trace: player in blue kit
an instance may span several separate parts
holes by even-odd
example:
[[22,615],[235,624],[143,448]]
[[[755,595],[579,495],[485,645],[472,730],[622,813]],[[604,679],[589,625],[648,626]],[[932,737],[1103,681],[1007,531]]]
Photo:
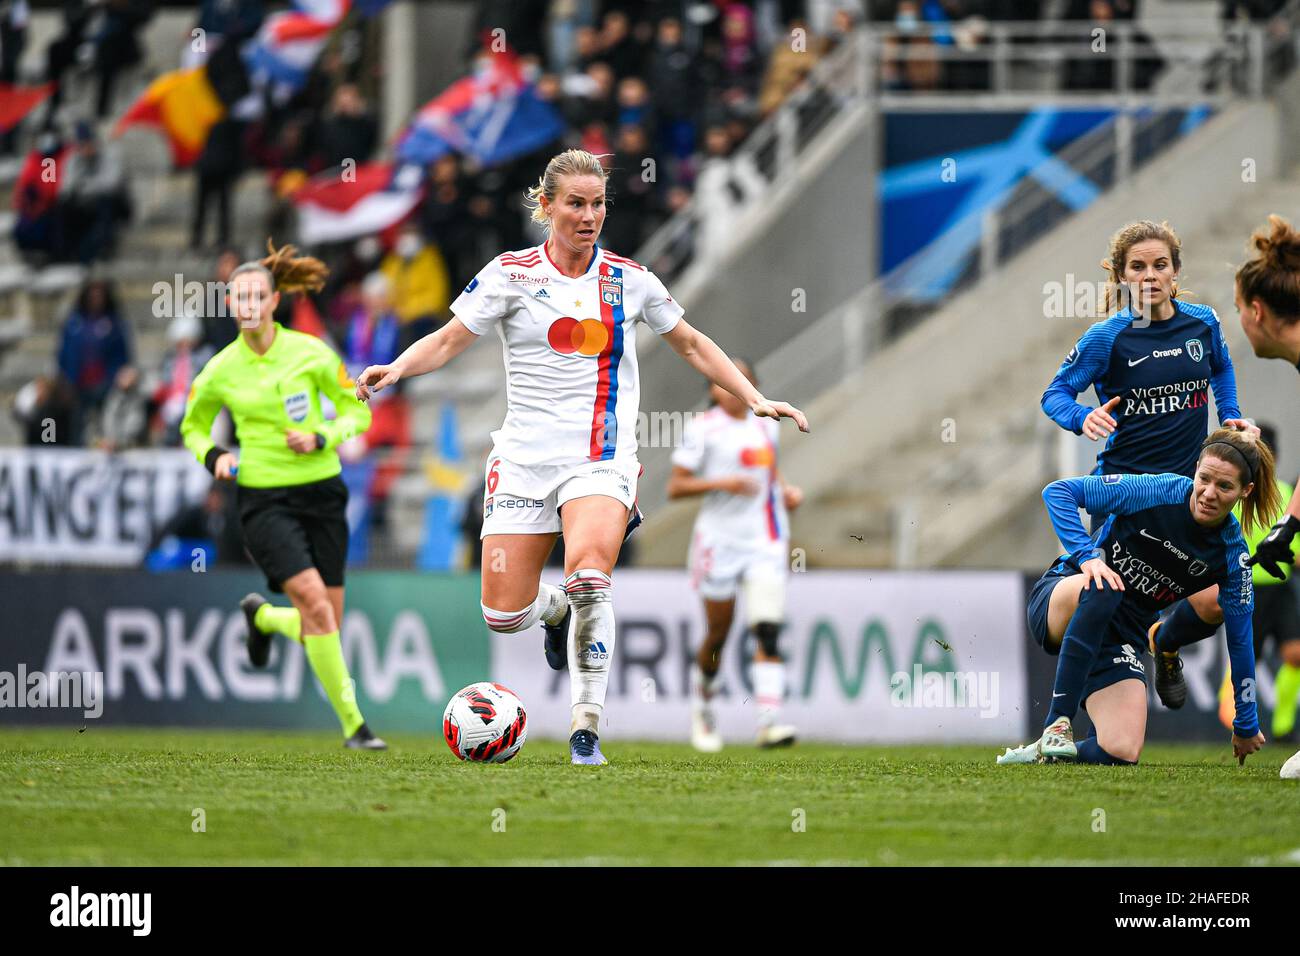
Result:
[[[1190,477],[1208,427],[1211,390],[1221,425],[1239,428],[1258,438],[1258,428],[1240,417],[1233,366],[1215,311],[1208,306],[1178,300],[1177,277],[1181,268],[1181,243],[1169,224],[1140,221],[1125,226],[1111,238],[1109,258],[1102,263],[1111,275],[1104,307],[1124,293],[1129,305],[1090,327],[1071,351],[1041,398],[1042,408],[1058,425],[1094,440],[1106,439],[1092,474],[1178,474]],[[1213,634],[1223,622],[1215,588],[1193,594],[1153,629],[1147,643],[1154,649],[1156,630],[1164,630],[1171,646],[1181,646]],[[1157,655],[1157,689],[1163,704],[1173,710],[1183,707],[1187,697],[1178,654]],[[1093,409],[1078,402],[1077,396],[1092,386],[1100,405]]]
[[[1043,762],[1056,759],[1105,764],[1136,764],[1143,745],[1146,725],[1145,652],[1148,632],[1159,611],[1215,582],[1225,619],[1234,686],[1233,751],[1241,760],[1264,744],[1257,718],[1252,628],[1253,593],[1248,551],[1232,508],[1241,500],[1244,525],[1249,529],[1278,506],[1271,451],[1253,436],[1232,429],[1219,429],[1203,442],[1193,478],[1173,474],[1088,476],[1049,483],[1043,494],[1054,527],[1066,551],[1032,589],[1027,611],[1030,634],[1048,652],[1059,656],[1049,713],[1040,739],[999,756],[998,764]],[[1091,718],[1097,734],[1075,745],[1071,723],[1081,703]],[[1089,537],[1079,516],[1080,506],[1101,519],[1099,529]],[[1159,649],[1175,651],[1179,648],[1161,641]]]
[[[1068,355],[1040,400],[1044,412],[1062,427],[1095,440],[1107,438],[1092,474],[1192,474],[1199,447],[1208,429],[1209,394],[1212,389],[1221,425],[1251,428],[1240,416],[1233,367],[1215,311],[1206,305],[1179,301],[1176,280],[1181,264],[1179,239],[1167,225],[1144,221],[1129,224],[1112,238],[1110,259],[1103,263],[1111,272],[1111,288],[1105,299],[1109,310],[1113,293],[1126,289],[1129,305],[1090,327]],[[1079,393],[1093,387],[1101,407],[1090,408],[1077,401]]]

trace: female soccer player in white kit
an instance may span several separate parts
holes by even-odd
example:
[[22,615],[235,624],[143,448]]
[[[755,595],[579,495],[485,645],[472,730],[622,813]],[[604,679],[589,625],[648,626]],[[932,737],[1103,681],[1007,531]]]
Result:
[[[783,483],[777,467],[778,422],[752,415],[742,401],[716,385],[710,390],[714,407],[691,421],[672,459],[674,467],[667,489],[669,499],[705,495],[694,526],[688,562],[692,584],[704,601],[707,632],[692,670],[692,745],[701,752],[717,752],[723,747],[710,704],[723,646],[733,621],[737,588],[743,584],[747,626],[757,641],[752,674],[760,748],[793,744],[796,729],[780,723],[780,711],[785,691],[785,667],[777,646],[783,620],[789,537],[788,513],[802,501],[801,489]],[[752,369],[742,360],[733,360],[754,383]]]
[[[636,429],[639,395],[635,340],[637,321],[644,322],[705,378],[735,395],[759,417],[792,417],[803,432],[809,431],[806,417],[788,403],[767,401],[712,340],[682,320],[683,311],[655,276],[636,263],[597,246],[606,213],[605,172],[596,156],[576,148],[554,156],[529,196],[534,220],[546,226],[549,236],[542,246],[503,254],[486,265],[451,305],[456,320],[413,344],[389,366],[371,366],[358,375],[357,395],[363,399],[405,377],[436,371],[493,327],[502,339],[507,375],[507,414],[487,460],[483,526],[482,611],[490,629],[507,634],[522,631],[542,621],[548,663],[557,670],[569,665],[572,709],[570,747],[573,764],[605,764],[597,738],[615,640],[611,574],[634,509],[639,471]],[[565,579],[563,589],[540,582],[542,568],[560,531],[565,539]]]

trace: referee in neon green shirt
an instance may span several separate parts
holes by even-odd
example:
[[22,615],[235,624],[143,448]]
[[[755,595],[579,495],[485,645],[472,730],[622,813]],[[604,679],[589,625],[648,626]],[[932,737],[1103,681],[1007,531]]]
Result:
[[[266,666],[274,632],[300,642],[340,721],[349,749],[387,749],[365,724],[341,650],[339,630],[344,604],[344,573],[348,536],[346,513],[348,490],[341,478],[337,444],[368,429],[372,417],[367,406],[357,400],[342,359],[318,338],[281,327],[272,317],[282,294],[321,288],[328,270],[317,258],[295,257],[292,245],[276,250],[268,244],[270,256],[235,268],[228,281],[227,302],[242,332],[206,364],[193,383],[180,431],[186,445],[217,479],[237,478],[241,526],[247,550],[264,573],[271,591],[287,594],[293,606],[276,608],[258,594],[249,594],[240,602],[249,626],[248,650],[253,666]],[[209,432],[222,405],[230,410],[240,441],[239,455],[215,444]],[[321,396],[328,396],[338,416],[328,421],[322,415]]]

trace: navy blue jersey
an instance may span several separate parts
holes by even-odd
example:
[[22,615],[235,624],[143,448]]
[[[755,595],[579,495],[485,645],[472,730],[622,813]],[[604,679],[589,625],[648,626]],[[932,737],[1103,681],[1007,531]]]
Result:
[[1044,411],[1061,426],[1079,434],[1090,408],[1077,401],[1077,396],[1091,385],[1101,406],[1115,396],[1123,397],[1113,414],[1118,426],[1099,454],[1094,474],[1148,474],[1171,473],[1192,477],[1201,444],[1208,431],[1209,391],[1212,387],[1220,421],[1241,417],[1232,364],[1216,314],[1206,305],[1174,301],[1175,313],[1169,320],[1142,325],[1131,311],[1119,312],[1089,328],[1065,360],[1040,400]]
[[[1161,609],[1217,583],[1219,587],[1218,602],[1223,611],[1237,705],[1234,727],[1239,736],[1252,737],[1259,731],[1255,703],[1255,667],[1252,631],[1253,593],[1251,568],[1246,565],[1249,553],[1238,522],[1230,513],[1222,524],[1209,529],[1194,522],[1190,507],[1193,481],[1180,475],[1110,475],[1063,479],[1049,484],[1042,493],[1054,527],[1067,553],[1058,560],[1056,569],[1078,569],[1086,559],[1100,557],[1125,581],[1124,597],[1116,616],[1117,622],[1134,633],[1144,633]],[[1103,522],[1091,536],[1085,532],[1078,510],[1081,506]]]

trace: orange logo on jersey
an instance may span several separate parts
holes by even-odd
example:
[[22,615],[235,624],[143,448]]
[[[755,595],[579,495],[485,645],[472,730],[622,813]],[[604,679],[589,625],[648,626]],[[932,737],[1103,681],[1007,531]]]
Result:
[[750,467],[769,467],[774,464],[774,456],[771,447],[762,446],[741,449],[740,461],[743,466]]
[[570,317],[563,317],[553,322],[548,329],[547,336],[548,343],[553,350],[564,355],[576,354],[586,357],[597,357],[604,351],[609,343],[609,331],[603,323],[596,319],[586,319],[580,320]]

